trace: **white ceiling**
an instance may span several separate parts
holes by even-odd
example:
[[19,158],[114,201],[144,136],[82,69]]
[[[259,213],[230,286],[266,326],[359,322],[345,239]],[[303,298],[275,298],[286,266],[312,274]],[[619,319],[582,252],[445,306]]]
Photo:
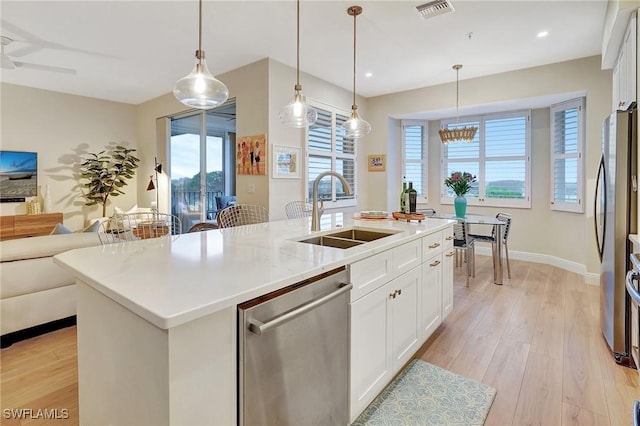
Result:
[[[427,1],[327,0],[301,0],[301,70],[347,89],[352,90],[353,52],[353,18],[345,13],[348,7],[358,3],[364,10],[357,20],[358,93],[367,97],[455,81],[452,65],[461,62],[460,80],[600,54],[607,0],[536,0],[520,1],[452,0],[456,12],[424,20],[414,7]],[[16,40],[4,50],[13,60],[76,69],[76,75],[26,69],[2,70],[1,81],[10,83],[109,100],[137,104],[172,91],[175,81],[191,71],[197,46],[198,3],[194,0],[168,1],[59,1],[1,0],[0,34]],[[295,67],[295,29],[296,1],[229,1],[205,0],[203,7],[203,45],[210,70],[216,75],[267,57]],[[536,34],[543,30],[549,31],[547,38],[537,38]],[[364,72],[373,72],[372,78],[364,78]]]

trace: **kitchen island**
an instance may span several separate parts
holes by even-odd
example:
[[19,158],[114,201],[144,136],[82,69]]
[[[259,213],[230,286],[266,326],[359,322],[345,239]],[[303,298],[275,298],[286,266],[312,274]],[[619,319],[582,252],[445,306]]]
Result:
[[[310,219],[295,219],[74,250],[54,257],[54,262],[76,274],[78,291],[78,354],[80,422],[85,424],[236,424],[237,318],[236,306],[240,303],[338,268],[354,264],[400,247],[451,228],[453,220],[427,219],[420,223],[357,220],[339,213],[323,215],[321,232],[310,232]],[[347,249],[334,248],[304,243],[300,240],[341,228],[368,228],[393,232],[390,236]]]

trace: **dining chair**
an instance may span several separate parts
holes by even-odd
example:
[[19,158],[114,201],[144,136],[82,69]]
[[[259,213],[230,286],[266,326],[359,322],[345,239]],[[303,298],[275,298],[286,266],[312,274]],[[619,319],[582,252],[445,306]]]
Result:
[[109,244],[127,241],[133,241],[179,234],[181,233],[182,226],[180,218],[174,215],[164,213],[146,212],[140,213],[116,214],[108,220],[102,221],[98,234],[101,244]]
[[462,252],[464,252],[464,262],[466,262],[467,271],[466,276],[466,286],[469,287],[469,277],[471,276],[475,277],[475,239],[469,235],[469,224],[464,221],[458,221],[454,226],[454,247],[456,251],[456,266],[462,266],[463,262],[461,258]]
[[308,217],[311,217],[312,211],[312,204],[307,202],[301,201],[291,201],[285,205],[285,209],[286,215],[288,219]]
[[261,206],[248,204],[234,204],[236,205],[231,205],[218,212],[217,219],[219,229],[220,228],[224,228],[244,225],[261,223],[269,221],[269,214],[267,209]]
[[230,205],[236,204],[237,202],[236,197],[234,196],[216,196],[215,199],[216,203],[216,207],[218,211],[222,210]]
[[218,227],[216,224],[208,222],[200,222],[191,226],[187,231],[189,233],[203,231],[214,229],[217,229]]
[[[503,229],[502,240],[502,244],[504,247],[507,266],[508,278],[511,279],[510,264],[509,260],[508,245],[508,238],[512,222],[512,216],[510,213],[500,212],[496,214],[496,219],[506,223],[505,224]],[[472,237],[478,242],[487,242],[492,244],[492,245],[496,243],[496,229],[495,225],[492,229],[491,235],[473,234],[469,235]],[[496,253],[499,255],[501,253]]]

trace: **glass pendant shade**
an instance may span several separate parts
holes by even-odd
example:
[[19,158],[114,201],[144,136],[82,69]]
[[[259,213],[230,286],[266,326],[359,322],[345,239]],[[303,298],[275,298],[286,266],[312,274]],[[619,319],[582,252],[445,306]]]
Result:
[[316,110],[309,106],[306,102],[305,98],[301,93],[297,89],[292,101],[280,109],[279,116],[282,123],[290,127],[299,128],[307,127],[315,123],[317,119],[317,114]]
[[366,121],[358,116],[357,109],[353,109],[350,118],[344,122],[342,126],[345,131],[345,137],[354,139],[363,137],[370,134],[372,129],[370,124]]
[[352,6],[347,9],[348,15],[353,16],[353,95],[353,99],[351,117],[342,124],[342,126],[345,131],[345,138],[357,139],[370,134],[372,129],[370,124],[366,121],[359,117],[357,110],[356,97],[356,26],[356,17],[362,13],[362,8],[359,6]]
[[173,92],[176,98],[183,104],[193,108],[202,109],[210,109],[222,105],[229,98],[229,90],[223,83],[215,78],[210,72],[204,58],[204,52],[202,52],[202,59],[196,59],[196,63],[191,73],[177,81]]

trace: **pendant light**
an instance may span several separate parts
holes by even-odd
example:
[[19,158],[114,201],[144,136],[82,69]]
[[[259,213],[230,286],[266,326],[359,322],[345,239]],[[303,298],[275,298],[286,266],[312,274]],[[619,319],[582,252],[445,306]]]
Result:
[[173,92],[176,98],[185,105],[193,108],[202,109],[210,109],[221,105],[228,99],[229,93],[228,89],[222,82],[218,80],[210,73],[205,60],[205,53],[202,49],[202,0],[199,0],[199,33],[198,50],[195,51],[196,63],[191,73],[176,82]]
[[441,128],[439,131],[442,143],[445,144],[457,142],[472,142],[478,129],[476,126],[458,128],[458,87],[459,81],[458,79],[459,71],[462,67],[462,64],[457,64],[452,67],[456,72],[456,128],[451,129],[445,128]]
[[345,137],[355,139],[365,136],[371,133],[371,125],[366,121],[359,117],[357,110],[356,99],[356,17],[362,13],[362,7],[358,6],[352,6],[347,9],[347,13],[351,16],[353,16],[354,22],[354,41],[353,50],[354,54],[353,67],[353,100],[351,117],[346,121],[342,125],[345,131]]
[[295,93],[293,98],[290,103],[281,108],[279,115],[281,122],[289,127],[300,128],[308,127],[316,122],[317,118],[317,114],[316,110],[309,106],[301,92],[302,88],[299,81],[300,67],[300,0],[297,0],[297,45],[296,84],[294,87]]

